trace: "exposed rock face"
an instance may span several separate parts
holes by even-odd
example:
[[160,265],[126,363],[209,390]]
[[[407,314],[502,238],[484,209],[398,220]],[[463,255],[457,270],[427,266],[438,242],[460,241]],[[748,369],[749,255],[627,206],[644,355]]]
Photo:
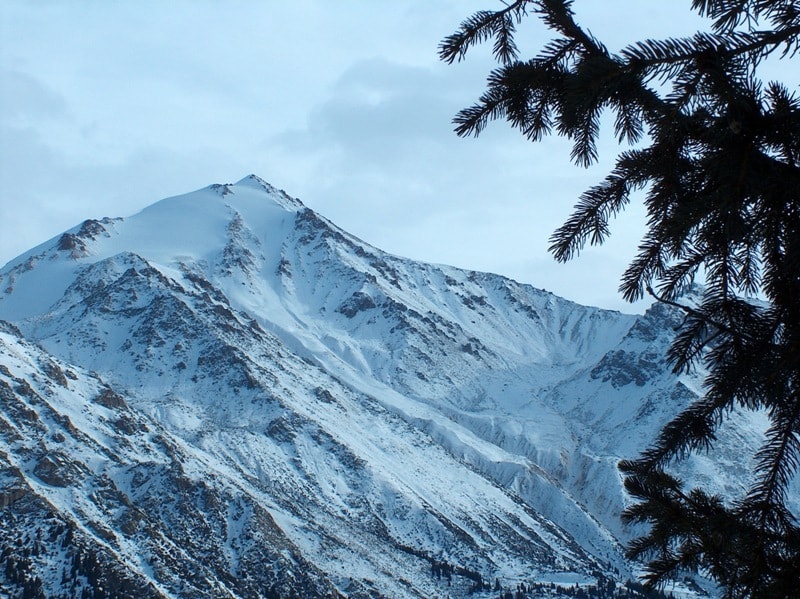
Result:
[[[49,596],[80,596],[84,589],[104,589],[109,596],[173,597],[465,597],[478,581],[499,579],[506,589],[555,582],[623,582],[635,567],[624,560],[619,545],[630,536],[617,519],[626,500],[615,464],[640,452],[660,425],[697,393],[697,379],[669,374],[663,357],[677,321],[674,312],[658,307],[639,317],[584,307],[498,276],[412,262],[380,252],[339,229],[286,194],[251,176],[234,185],[221,185],[163,201],[126,220],[90,221],[0,269],[0,332],[0,520],[4,555],[13,557],[17,574],[0,579],[17,593],[40,589]],[[728,493],[740,489],[748,468],[729,456],[757,441],[763,421],[745,413],[721,438],[721,459],[688,463],[683,473]]]

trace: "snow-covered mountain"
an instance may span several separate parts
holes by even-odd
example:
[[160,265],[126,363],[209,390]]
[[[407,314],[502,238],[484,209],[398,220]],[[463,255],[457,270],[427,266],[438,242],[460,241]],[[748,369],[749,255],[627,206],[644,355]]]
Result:
[[[0,582],[18,593],[41,586],[47,596],[76,596],[102,587],[107,596],[154,597],[462,597],[481,579],[511,589],[593,583],[612,586],[633,576],[636,566],[622,558],[622,544],[631,537],[618,520],[625,498],[615,463],[637,455],[667,419],[698,393],[696,378],[670,375],[662,357],[680,317],[658,305],[641,317],[581,306],[500,276],[416,262],[387,254],[351,236],[283,192],[252,175],[232,185],[218,185],[160,201],[131,218],[90,220],[17,258],[0,272],[0,389],[0,525],[3,560]],[[723,430],[716,459],[699,458],[688,463],[683,474],[726,492],[741,489],[750,467],[734,457],[758,442],[764,424],[758,415],[741,414],[737,425]]]

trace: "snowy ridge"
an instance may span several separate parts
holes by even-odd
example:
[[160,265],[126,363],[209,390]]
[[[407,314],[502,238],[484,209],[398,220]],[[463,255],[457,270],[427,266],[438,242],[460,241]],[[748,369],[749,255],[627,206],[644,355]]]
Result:
[[[291,197],[252,175],[240,181],[162,200],[130,218],[88,221],[19,257],[0,270],[0,318],[9,322],[0,335],[4,383],[0,438],[6,476],[0,492],[17,497],[3,513],[9,527],[26,500],[83,535],[83,545],[114,554],[108,580],[133,580],[153,596],[381,596],[392,597],[465,596],[479,576],[516,590],[518,583],[626,581],[637,567],[624,560],[620,547],[630,535],[617,519],[625,501],[615,463],[637,455],[660,425],[696,393],[696,380],[671,376],[662,360],[677,316],[659,306],[641,317],[581,306],[500,276],[414,262],[385,253],[344,232]],[[685,473],[725,490],[742,488],[748,465],[699,459]],[[53,593],[77,555],[66,548],[59,558],[32,560],[30,568]],[[756,415],[742,415],[740,427],[723,434],[721,453],[757,441],[764,422]],[[55,452],[71,459],[45,468],[64,473],[61,486],[43,479],[40,463]],[[195,529],[205,531],[173,564],[161,563],[186,541],[169,535]],[[147,526],[125,526],[119,515],[126,503],[148,515]],[[65,386],[52,381],[45,363],[74,374]],[[95,400],[112,389],[120,416]],[[107,505],[94,501],[105,484],[119,498]],[[272,566],[257,574],[252,566],[259,561]],[[94,533],[89,522],[101,522],[103,534]]]

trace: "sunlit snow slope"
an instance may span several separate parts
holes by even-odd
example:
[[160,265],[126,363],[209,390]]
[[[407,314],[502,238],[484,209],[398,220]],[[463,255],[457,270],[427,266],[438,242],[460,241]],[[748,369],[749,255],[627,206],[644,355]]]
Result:
[[[111,580],[129,579],[153,596],[377,596],[396,597],[464,596],[479,577],[516,589],[519,582],[626,580],[632,573],[620,550],[630,534],[618,522],[625,499],[616,468],[618,459],[635,457],[665,420],[694,396],[697,383],[671,375],[662,360],[678,317],[659,306],[641,317],[581,306],[499,276],[416,262],[388,255],[353,237],[255,175],[231,185],[217,185],[159,202],[130,218],[91,220],[19,257],[0,270],[0,320],[8,321],[1,335],[0,455],[4,540],[12,544],[10,530],[50,536],[51,553],[30,561],[29,572],[55,595],[83,547],[105,557]],[[740,489],[749,465],[731,460],[696,460],[686,473],[722,490]],[[755,444],[762,422],[742,416],[745,425],[723,433],[722,448]],[[38,534],[32,512],[54,523]]]

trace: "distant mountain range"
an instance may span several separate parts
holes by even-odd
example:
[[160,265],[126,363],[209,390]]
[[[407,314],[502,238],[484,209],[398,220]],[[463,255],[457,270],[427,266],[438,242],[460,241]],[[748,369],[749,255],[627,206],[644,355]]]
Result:
[[[463,597],[479,587],[489,596],[566,596],[578,585],[607,597],[641,596],[632,584],[640,567],[625,560],[622,547],[633,534],[618,519],[626,500],[616,463],[641,451],[670,416],[698,394],[701,373],[679,378],[669,372],[663,357],[681,316],[658,304],[641,317],[587,307],[496,275],[416,262],[385,253],[346,233],[290,196],[252,175],[240,181],[162,200],[130,218],[90,220],[16,258],[0,270],[0,566],[0,585],[11,596],[84,597]],[[741,492],[751,468],[737,456],[758,444],[767,421],[759,414],[740,414],[722,431],[715,455],[691,459],[680,474],[724,493]],[[690,597],[704,592],[692,583],[680,581],[666,591]]]

